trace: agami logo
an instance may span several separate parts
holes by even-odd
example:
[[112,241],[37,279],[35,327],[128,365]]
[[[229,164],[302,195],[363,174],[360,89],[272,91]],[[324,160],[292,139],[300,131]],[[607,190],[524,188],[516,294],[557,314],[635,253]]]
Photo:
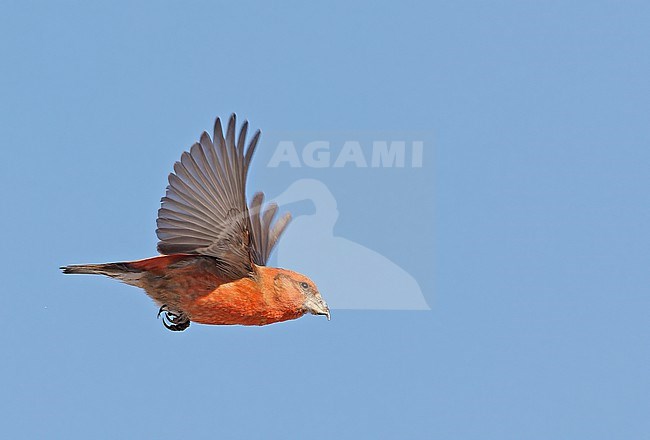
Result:
[[368,142],[363,142],[356,140],[348,140],[338,143],[322,140],[314,140],[297,146],[296,142],[288,140],[279,141],[267,166],[272,168],[286,166],[284,167],[298,168],[303,166],[315,168],[342,168],[346,167],[369,168],[421,168],[423,163],[423,141],[385,140],[375,140]]

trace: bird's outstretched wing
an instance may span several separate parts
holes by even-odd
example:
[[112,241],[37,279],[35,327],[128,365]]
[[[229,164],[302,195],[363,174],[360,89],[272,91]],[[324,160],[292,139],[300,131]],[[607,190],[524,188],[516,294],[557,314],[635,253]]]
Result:
[[224,139],[221,121],[217,117],[212,140],[206,131],[201,135],[200,142],[194,144],[189,151],[182,154],[181,160],[174,165],[174,173],[169,174],[169,183],[157,218],[158,251],[163,254],[190,253],[214,257],[225,277],[232,280],[252,275],[253,269],[252,264],[265,265],[269,255],[278,238],[290,221],[289,213],[274,223],[273,218],[277,210],[277,205],[271,205],[262,212],[263,195],[259,192],[252,200],[250,214],[246,202],[246,180],[251,159],[259,140],[260,131],[255,132],[246,150],[245,144],[248,127],[247,120],[243,123],[237,140],[235,135],[236,119],[234,113],[230,118]]

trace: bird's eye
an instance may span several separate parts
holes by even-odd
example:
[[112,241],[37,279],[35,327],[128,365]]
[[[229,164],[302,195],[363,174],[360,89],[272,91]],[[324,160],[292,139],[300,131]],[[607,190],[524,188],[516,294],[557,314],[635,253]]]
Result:
[[300,285],[303,289],[307,289],[309,288],[309,284],[305,282],[301,282]]

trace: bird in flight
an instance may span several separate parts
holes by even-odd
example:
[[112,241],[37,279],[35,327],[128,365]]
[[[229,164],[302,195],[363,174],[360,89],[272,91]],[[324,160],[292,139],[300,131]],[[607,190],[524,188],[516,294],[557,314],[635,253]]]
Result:
[[298,318],[306,314],[323,315],[330,319],[330,311],[313,281],[304,275],[286,269],[266,267],[270,253],[291,219],[290,212],[275,221],[278,206],[272,203],[263,208],[264,193],[256,193],[248,206],[246,199],[246,183],[249,166],[260,137],[259,129],[245,149],[249,122],[244,121],[236,138],[236,116],[232,114],[224,137],[221,120],[216,118],[212,140],[207,132],[176,162],[158,212],[157,229],[159,256],[135,261],[98,264],[71,265],[60,268],[66,274],[99,274],[115,278],[127,284],[142,288],[160,308],[158,314],[166,328],[173,331],[184,331],[192,322],[214,325],[264,325]]

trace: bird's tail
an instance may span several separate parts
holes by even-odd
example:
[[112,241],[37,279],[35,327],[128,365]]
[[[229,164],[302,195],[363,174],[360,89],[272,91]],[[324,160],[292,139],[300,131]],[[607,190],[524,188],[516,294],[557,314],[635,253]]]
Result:
[[107,263],[105,264],[95,264],[73,265],[64,266],[59,268],[66,274],[99,274],[114,277],[127,272],[139,272],[138,270],[134,270],[128,263]]
[[192,255],[178,254],[172,255],[164,255],[136,261],[99,264],[72,265],[60,267],[64,274],[96,274],[103,275],[118,279],[126,283],[140,287],[140,282],[148,272],[157,275],[163,275],[168,267],[177,263],[182,263],[182,261],[196,258]]
[[139,286],[139,281],[143,273],[141,269],[135,267],[130,263],[120,262],[118,263],[92,264],[64,266],[60,268],[64,274],[94,274],[103,275],[118,279],[128,284]]

